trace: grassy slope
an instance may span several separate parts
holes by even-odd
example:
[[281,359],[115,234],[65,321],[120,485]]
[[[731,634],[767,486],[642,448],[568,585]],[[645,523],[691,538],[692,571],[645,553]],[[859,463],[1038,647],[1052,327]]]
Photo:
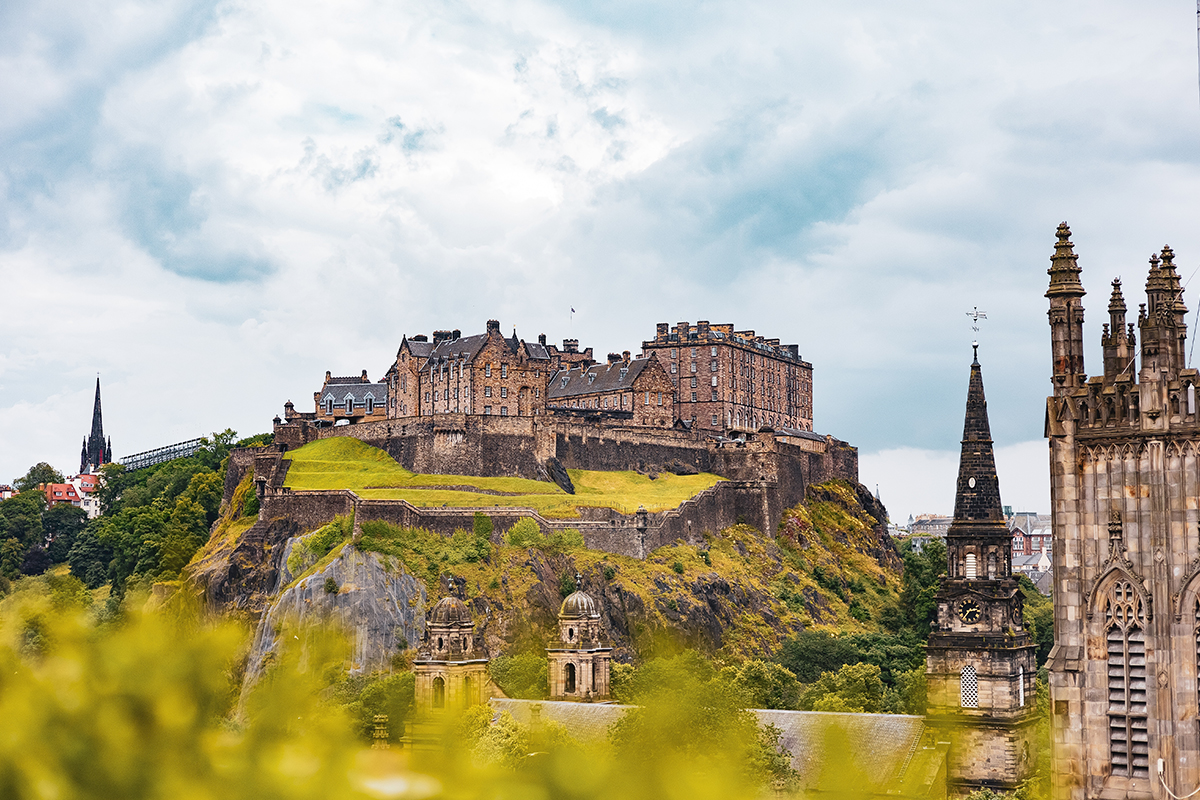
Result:
[[[616,644],[640,652],[662,640],[681,639],[704,649],[713,646],[700,624],[713,601],[721,607],[721,644],[717,656],[733,658],[760,656],[773,652],[782,640],[803,629],[822,628],[838,631],[874,631],[883,606],[896,602],[900,572],[887,557],[882,563],[870,554],[880,546],[871,529],[876,522],[862,510],[848,484],[830,483],[790,512],[776,539],[768,539],[749,526],[739,525],[713,535],[705,548],[677,544],[654,551],[645,561],[583,548],[566,548],[548,543],[542,548],[480,546],[470,531],[447,538],[422,530],[401,530],[382,523],[365,523],[360,548],[382,554],[386,569],[404,569],[425,582],[431,605],[445,593],[446,575],[465,580],[468,597],[484,597],[491,612],[477,623],[488,638],[503,650],[522,649],[552,633],[562,577],[583,572],[592,591],[600,580],[611,615],[622,615],[630,637]],[[350,526],[338,521],[345,534],[330,552],[336,552],[348,542]],[[705,591],[721,581],[730,589],[716,594]],[[621,596],[640,599],[637,609],[625,601],[613,602]]]
[[[633,472],[568,471],[577,493],[569,496],[553,483],[517,478],[417,474],[404,469],[383,451],[349,437],[334,437],[312,443],[290,453],[292,463],[284,485],[295,490],[322,490],[349,489],[366,498],[385,499],[403,499],[417,506],[443,506],[486,508],[497,506],[531,507],[548,517],[575,517],[578,507],[607,507],[630,514],[642,505],[650,512],[671,509],[722,479],[709,473],[682,477],[664,472],[655,479]],[[482,492],[456,487],[471,487]]]

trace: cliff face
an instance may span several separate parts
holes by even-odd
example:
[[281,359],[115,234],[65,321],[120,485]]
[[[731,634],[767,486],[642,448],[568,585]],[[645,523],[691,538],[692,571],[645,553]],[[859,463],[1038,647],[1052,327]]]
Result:
[[[659,548],[643,560],[583,548],[563,539],[538,541],[534,547],[498,546],[468,531],[446,537],[426,531],[397,529],[380,522],[363,523],[361,540],[350,544],[353,522],[345,519],[318,530],[309,541],[321,541],[314,558],[297,558],[301,532],[290,520],[223,522],[187,570],[215,611],[246,613],[262,623],[255,646],[258,660],[270,649],[272,632],[282,619],[325,614],[354,629],[363,667],[385,664],[384,654],[396,652],[395,629],[414,645],[423,633],[423,611],[443,595],[456,594],[471,606],[477,630],[489,655],[543,647],[556,630],[556,616],[563,597],[575,588],[575,575],[601,605],[604,625],[620,660],[662,646],[685,645],[717,654],[761,656],[773,652],[782,640],[812,625],[851,630],[872,630],[883,607],[896,601],[901,561],[882,523],[887,514],[864,487],[836,481],[810,487],[805,502],[787,511],[775,537],[768,537],[744,524],[706,535],[701,545],[676,544]],[[326,578],[355,588],[345,595],[325,592]],[[236,491],[226,514],[240,514]]]

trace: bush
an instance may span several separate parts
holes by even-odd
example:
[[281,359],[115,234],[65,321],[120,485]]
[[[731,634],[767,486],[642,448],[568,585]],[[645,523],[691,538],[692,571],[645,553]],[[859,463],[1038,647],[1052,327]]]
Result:
[[339,587],[336,581],[331,577],[327,577],[324,583],[324,589],[327,594],[336,595],[339,591]]
[[560,579],[560,595],[565,598],[576,591],[578,587],[577,586],[573,576],[568,573],[564,573]]
[[801,699],[802,710],[868,713],[881,713],[887,710],[885,706],[885,689],[878,666],[871,664],[845,665],[836,672],[826,672],[813,684],[805,690]]
[[510,545],[525,548],[541,546],[545,542],[538,524],[532,519],[527,517],[521,519],[510,528],[506,535],[506,539]]
[[497,686],[510,698],[525,699],[544,699],[548,693],[548,663],[544,653],[526,653],[512,656],[499,656],[488,662],[488,673]]
[[612,566],[606,563],[603,568],[603,573],[606,580],[610,581],[614,579],[616,575],[616,569]]
[[490,517],[478,511],[474,513],[473,526],[473,531],[476,536],[491,540],[490,539],[494,531],[494,524]]
[[672,566],[673,571],[678,574],[684,574],[684,565],[679,561],[675,561]]

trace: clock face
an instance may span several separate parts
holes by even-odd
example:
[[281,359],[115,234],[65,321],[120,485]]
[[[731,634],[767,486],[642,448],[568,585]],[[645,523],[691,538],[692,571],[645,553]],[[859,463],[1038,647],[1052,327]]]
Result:
[[962,620],[969,624],[975,623],[980,619],[981,613],[980,606],[973,600],[966,600],[961,603],[959,607],[959,614]]

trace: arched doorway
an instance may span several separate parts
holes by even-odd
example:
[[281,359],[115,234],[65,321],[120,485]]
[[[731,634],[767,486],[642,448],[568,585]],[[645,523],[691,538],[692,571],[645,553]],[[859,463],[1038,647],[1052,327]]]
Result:
[[569,662],[566,666],[565,693],[572,694],[576,692],[576,666]]
[[440,709],[445,707],[445,682],[443,678],[439,676],[434,678],[433,685],[433,708]]

